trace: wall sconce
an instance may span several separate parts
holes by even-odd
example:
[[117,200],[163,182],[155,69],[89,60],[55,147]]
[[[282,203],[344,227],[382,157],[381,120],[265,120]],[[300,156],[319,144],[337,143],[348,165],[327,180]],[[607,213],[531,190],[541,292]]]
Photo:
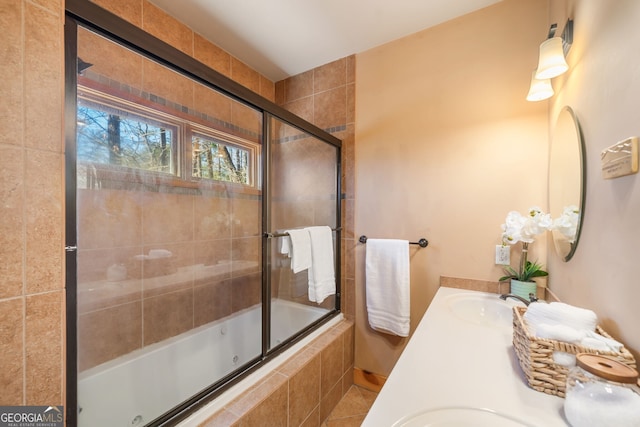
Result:
[[566,24],[561,37],[555,37],[557,26],[555,23],[551,25],[547,39],[540,45],[538,66],[532,77],[530,88],[527,98],[528,101],[537,101],[549,98],[554,94],[550,79],[558,76],[567,71],[569,67],[565,59],[573,41],[573,21],[569,19]]
[[550,98],[554,95],[554,91],[552,87],[550,79],[536,79],[536,69],[532,73],[531,83],[529,92],[526,98],[527,101],[539,101]]

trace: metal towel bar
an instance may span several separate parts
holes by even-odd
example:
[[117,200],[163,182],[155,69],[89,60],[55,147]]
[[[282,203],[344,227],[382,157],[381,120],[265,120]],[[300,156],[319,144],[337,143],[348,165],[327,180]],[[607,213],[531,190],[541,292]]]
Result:
[[[286,233],[274,233],[264,232],[263,235],[264,238],[272,238],[288,236],[289,234],[285,232]],[[333,232],[342,230],[342,227],[338,227],[336,228],[332,228],[332,230]]]
[[[423,238],[421,238],[416,242],[410,242],[408,243],[414,245],[418,245],[422,248],[423,248],[427,247],[429,243],[427,239]],[[367,242],[367,236],[363,235],[359,237],[359,242],[363,244]]]

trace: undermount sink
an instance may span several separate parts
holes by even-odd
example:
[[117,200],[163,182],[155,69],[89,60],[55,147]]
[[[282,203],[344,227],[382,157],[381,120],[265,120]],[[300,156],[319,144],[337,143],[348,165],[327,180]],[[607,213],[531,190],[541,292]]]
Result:
[[391,427],[467,427],[471,426],[478,427],[534,427],[533,425],[510,416],[493,411],[489,409],[482,408],[462,407],[448,407],[442,408],[427,410],[401,418]]
[[512,307],[522,303],[511,300],[501,300],[497,294],[465,294],[451,295],[447,300],[447,305],[450,310],[456,317],[469,322],[493,328],[498,328],[511,329],[513,316]]

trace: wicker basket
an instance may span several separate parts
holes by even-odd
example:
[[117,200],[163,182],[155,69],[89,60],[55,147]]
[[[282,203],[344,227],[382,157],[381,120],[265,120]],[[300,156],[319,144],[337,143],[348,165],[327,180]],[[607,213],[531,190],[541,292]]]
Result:
[[[520,365],[530,386],[535,390],[561,397],[565,397],[565,384],[569,368],[553,362],[553,351],[559,351],[573,354],[584,353],[600,354],[611,357],[631,367],[636,368],[635,359],[626,348],[622,348],[621,352],[600,351],[569,343],[535,337],[529,331],[523,318],[526,307],[517,306],[513,308],[513,345]],[[612,338],[597,325],[596,332],[605,337]]]

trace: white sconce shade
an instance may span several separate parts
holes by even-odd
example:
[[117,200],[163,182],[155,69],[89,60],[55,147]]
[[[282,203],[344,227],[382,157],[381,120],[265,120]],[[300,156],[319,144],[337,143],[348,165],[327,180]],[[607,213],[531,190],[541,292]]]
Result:
[[569,67],[565,59],[563,49],[563,41],[561,37],[553,37],[546,40],[540,45],[538,66],[535,77],[538,79],[548,79],[556,77],[567,71]]
[[554,95],[554,91],[551,84],[550,79],[536,79],[536,70],[532,74],[530,89],[528,94],[526,98],[528,102],[529,101],[540,101],[549,98]]

